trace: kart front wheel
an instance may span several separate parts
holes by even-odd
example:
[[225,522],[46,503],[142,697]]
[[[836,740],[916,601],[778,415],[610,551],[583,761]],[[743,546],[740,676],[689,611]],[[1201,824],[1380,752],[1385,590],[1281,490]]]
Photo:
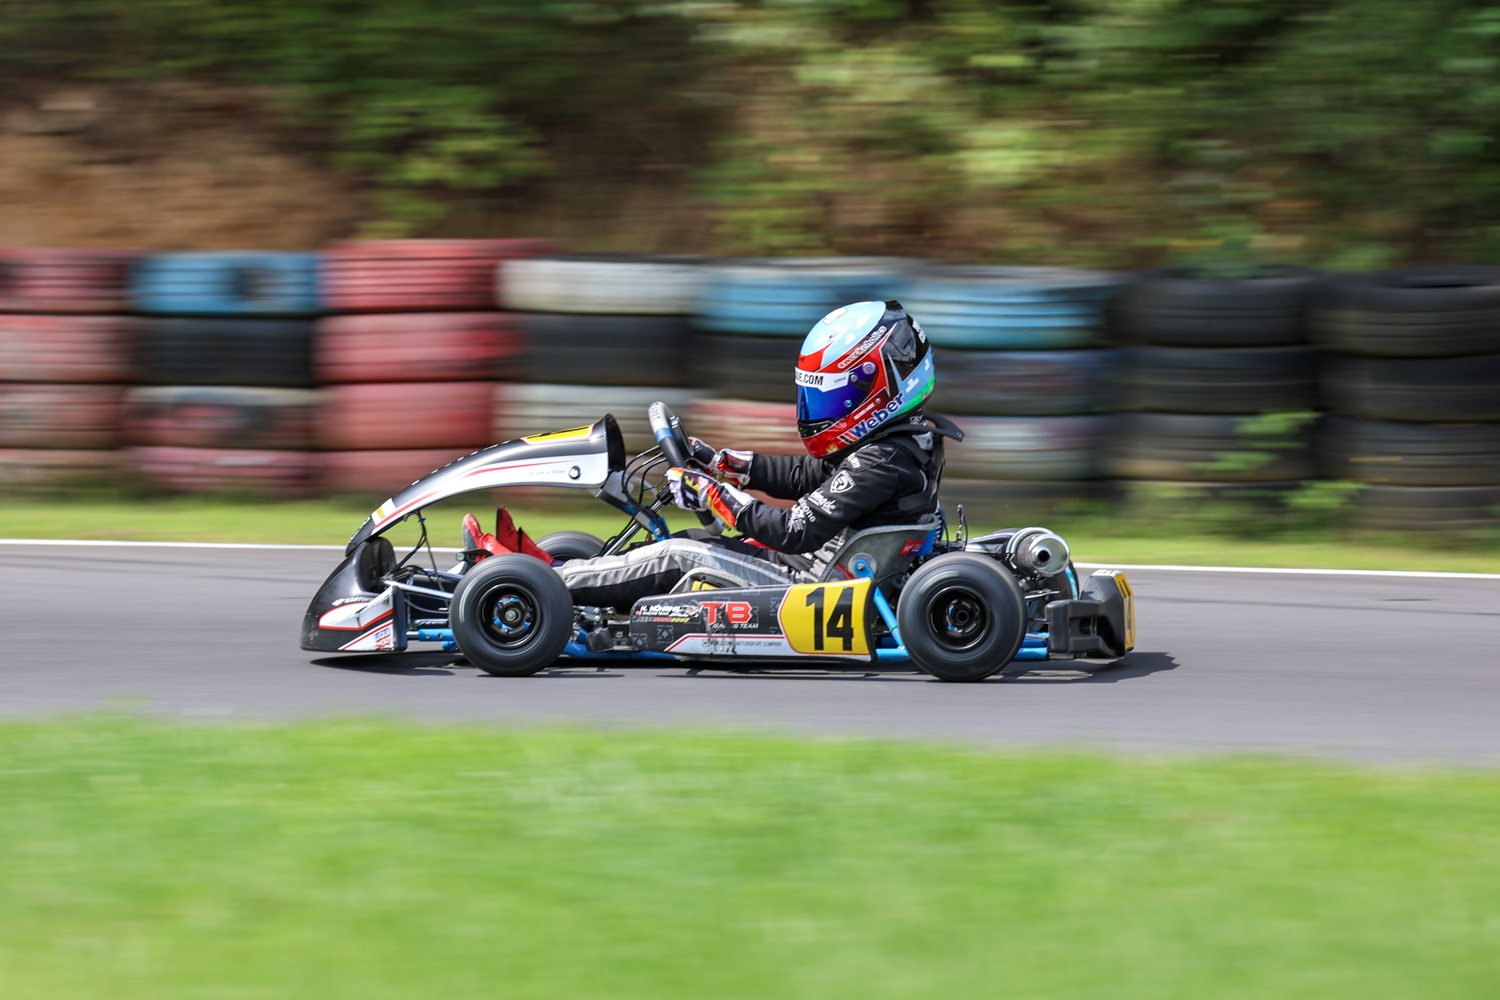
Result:
[[979,681],[999,671],[1013,658],[1025,638],[1027,618],[1024,597],[1012,574],[992,558],[974,553],[955,552],[932,558],[913,574],[900,594],[897,612],[902,641],[915,665],[941,680],[958,682]]
[[539,560],[524,554],[506,554],[486,558],[459,581],[450,604],[449,620],[458,647],[470,663],[493,675],[513,677],[531,675],[553,663],[562,653],[572,633],[574,622],[571,597],[559,576]]

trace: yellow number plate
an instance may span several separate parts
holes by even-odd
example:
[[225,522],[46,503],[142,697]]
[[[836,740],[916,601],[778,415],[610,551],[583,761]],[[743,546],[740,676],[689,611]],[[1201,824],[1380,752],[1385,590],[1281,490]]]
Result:
[[798,653],[814,655],[870,655],[865,617],[871,581],[863,578],[852,581],[796,585],[790,588],[779,609],[779,620],[789,645]]
[[536,444],[575,439],[583,439],[589,437],[594,425],[553,432],[527,436],[520,439],[531,444]]

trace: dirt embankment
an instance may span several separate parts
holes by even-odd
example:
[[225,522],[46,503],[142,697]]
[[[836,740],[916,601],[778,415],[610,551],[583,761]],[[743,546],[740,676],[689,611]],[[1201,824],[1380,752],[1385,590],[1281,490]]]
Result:
[[155,249],[310,249],[351,234],[357,226],[361,203],[352,181],[325,166],[311,149],[298,149],[292,131],[278,124],[252,94],[184,87],[122,88],[57,89],[0,103],[0,246],[141,247]]

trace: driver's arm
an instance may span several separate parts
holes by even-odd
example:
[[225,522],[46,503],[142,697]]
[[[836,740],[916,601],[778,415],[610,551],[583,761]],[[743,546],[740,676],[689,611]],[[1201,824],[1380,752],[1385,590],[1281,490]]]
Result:
[[765,455],[755,453],[752,458],[750,472],[744,488],[757,490],[775,498],[795,500],[809,493],[832,474],[833,466],[825,460],[809,456]]
[[[910,473],[892,461],[871,461],[874,449],[865,449],[864,460],[852,465],[848,460],[829,471],[827,478],[803,494],[792,508],[783,510],[761,502],[750,503],[739,514],[735,526],[741,533],[778,551],[794,554],[813,552],[850,524],[872,511],[907,486],[903,481]],[[784,457],[792,469],[786,472],[788,482],[793,476],[806,474],[811,466],[827,464],[815,459]],[[752,473],[750,487],[771,493]],[[756,456],[757,464],[764,457]]]

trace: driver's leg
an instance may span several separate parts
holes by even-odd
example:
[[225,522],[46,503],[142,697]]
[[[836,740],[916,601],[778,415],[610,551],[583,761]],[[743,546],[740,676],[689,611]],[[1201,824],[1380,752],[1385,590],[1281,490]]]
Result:
[[629,608],[639,598],[668,592],[690,569],[705,567],[743,581],[750,586],[778,585],[790,582],[789,571],[774,562],[706,542],[687,539],[671,539],[634,549],[623,554],[568,561],[557,567],[576,604],[606,607]]

